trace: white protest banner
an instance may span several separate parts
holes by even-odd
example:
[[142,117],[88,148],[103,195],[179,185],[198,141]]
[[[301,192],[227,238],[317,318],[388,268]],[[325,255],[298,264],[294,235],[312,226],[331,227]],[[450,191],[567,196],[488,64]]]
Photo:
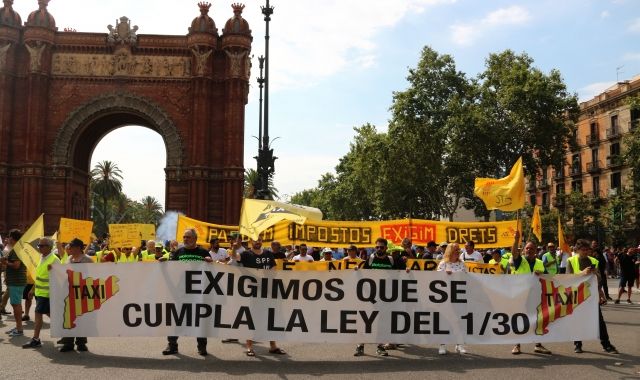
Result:
[[595,276],[487,275],[461,272],[448,275],[442,272],[375,270],[322,271],[314,272],[294,271],[256,270],[217,264],[168,262],[156,265],[133,263],[126,265],[108,263],[98,264],[54,265],[51,272],[51,336],[184,336],[308,342],[359,343],[377,343],[386,342],[420,344],[456,343],[489,344],[592,340],[598,337],[598,292]]

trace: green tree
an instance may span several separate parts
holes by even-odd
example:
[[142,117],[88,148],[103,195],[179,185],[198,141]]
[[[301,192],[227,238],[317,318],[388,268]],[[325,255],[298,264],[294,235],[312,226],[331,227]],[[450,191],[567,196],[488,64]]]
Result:
[[140,201],[141,207],[141,214],[138,220],[140,223],[153,224],[157,226],[159,222],[163,215],[163,210],[161,205],[159,201],[155,198],[151,196],[146,196]]
[[92,195],[92,203],[93,213],[92,217],[96,226],[95,231],[100,234],[107,232],[108,228],[108,224],[112,215],[109,206],[109,201],[120,196],[122,189],[122,173],[115,163],[107,160],[106,161],[98,162],[95,167],[91,170],[90,187]]
[[[250,199],[256,199],[258,189],[257,185],[259,180],[258,172],[254,169],[250,168],[245,170],[244,179],[244,190],[243,194],[245,198]],[[270,177],[268,185],[269,199],[278,199],[278,192],[277,188],[275,188],[272,177]]]

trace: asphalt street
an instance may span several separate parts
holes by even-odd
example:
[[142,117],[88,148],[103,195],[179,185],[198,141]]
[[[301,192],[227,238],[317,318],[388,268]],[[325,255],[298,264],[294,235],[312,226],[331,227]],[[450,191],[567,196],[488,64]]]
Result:
[[[444,356],[438,355],[436,346],[408,346],[398,350],[389,351],[389,357],[376,357],[374,345],[366,345],[364,357],[353,357],[354,346],[343,344],[279,344],[289,355],[277,356],[268,353],[268,344],[262,343],[256,345],[256,358],[245,357],[243,346],[237,343],[223,344],[218,340],[210,339],[208,349],[210,355],[204,358],[197,354],[195,338],[180,338],[180,355],[165,357],[161,353],[167,342],[162,338],[89,338],[89,352],[59,353],[54,340],[49,335],[47,322],[42,335],[43,347],[36,349],[22,349],[21,345],[30,339],[34,322],[27,322],[24,337],[8,338],[4,332],[15,326],[12,317],[4,317],[0,327],[0,361],[4,379],[25,379],[37,376],[49,379],[166,379],[189,378],[236,378],[285,379],[314,378],[385,379],[394,378],[483,379],[630,379],[640,378],[640,294],[634,289],[631,306],[624,302],[616,306],[611,302],[602,308],[612,342],[620,351],[619,355],[604,353],[598,341],[584,342],[584,354],[574,354],[572,342],[544,345],[554,353],[550,356],[533,353],[533,344],[522,345],[523,355],[513,356],[509,345],[475,345],[466,347],[470,353],[463,355],[450,353]],[[609,280],[611,294],[617,289],[617,280]]]

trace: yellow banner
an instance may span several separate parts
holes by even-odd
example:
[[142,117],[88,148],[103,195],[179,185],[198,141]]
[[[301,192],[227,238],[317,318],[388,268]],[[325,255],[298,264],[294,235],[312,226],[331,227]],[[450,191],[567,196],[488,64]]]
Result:
[[57,240],[63,243],[67,243],[71,242],[75,238],[82,240],[86,244],[90,243],[91,236],[93,225],[93,221],[71,219],[67,218],[60,218],[59,231],[57,238]]
[[[491,264],[471,262],[464,262],[465,266],[468,272],[476,273],[491,274],[504,274],[503,269],[500,264]],[[413,270],[432,271],[436,271],[439,261],[440,260],[423,260],[409,259],[406,264],[409,269]]]
[[283,220],[285,220],[299,224],[303,224],[308,220],[322,220],[322,213],[319,209],[269,200],[248,199],[244,199],[241,212],[240,223],[239,229],[241,233],[255,239],[265,230]]
[[276,265],[273,269],[280,270],[309,271],[348,270],[349,269],[360,268],[364,267],[364,261],[359,259],[347,260],[320,261],[312,262],[298,262],[276,259]]
[[[415,245],[425,245],[430,241],[456,243],[462,244],[470,240],[474,241],[476,248],[508,247],[512,245],[518,221],[488,222],[449,222],[412,219],[385,221],[308,221],[303,225],[285,221],[270,227],[260,235],[266,244],[276,239],[283,245],[304,243],[310,246],[338,248],[345,248],[352,244],[361,247],[373,247],[378,237],[383,237],[395,244],[400,244],[403,238],[409,237]],[[206,247],[210,238],[216,237],[220,239],[221,246],[225,247],[229,246],[231,234],[238,231],[238,227],[212,224],[179,215],[176,236],[181,237],[186,228],[195,228],[198,233],[198,244]]]
[[109,244],[110,248],[124,248],[139,247],[141,243],[141,240],[155,240],[155,226],[152,224],[109,224]]

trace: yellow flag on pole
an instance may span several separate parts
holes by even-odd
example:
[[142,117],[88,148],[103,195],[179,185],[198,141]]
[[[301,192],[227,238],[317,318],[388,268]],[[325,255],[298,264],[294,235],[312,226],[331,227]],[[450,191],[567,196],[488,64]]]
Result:
[[565,239],[561,222],[560,216],[558,216],[558,245],[561,251],[562,252],[567,253],[571,253],[571,250],[568,244]]
[[297,224],[304,224],[307,219],[314,220],[322,220],[322,212],[318,209],[309,207],[268,200],[244,199],[243,202],[239,226],[240,233],[253,239],[257,239],[260,233],[266,230],[270,227],[283,220],[289,220]]
[[40,238],[44,236],[44,214],[41,214],[39,218],[35,221],[16,244],[14,249],[19,259],[23,262],[32,278],[36,279],[36,268],[39,262],[41,256],[37,247]]
[[524,174],[522,160],[521,156],[511,170],[508,176],[500,179],[488,178],[475,178],[474,194],[484,201],[487,210],[493,210],[498,209],[504,211],[515,211],[524,207],[525,199],[525,191]]
[[535,205],[534,207],[532,220],[531,225],[532,231],[533,233],[537,238],[539,242],[542,242],[542,227],[540,215],[540,210],[539,206]]

